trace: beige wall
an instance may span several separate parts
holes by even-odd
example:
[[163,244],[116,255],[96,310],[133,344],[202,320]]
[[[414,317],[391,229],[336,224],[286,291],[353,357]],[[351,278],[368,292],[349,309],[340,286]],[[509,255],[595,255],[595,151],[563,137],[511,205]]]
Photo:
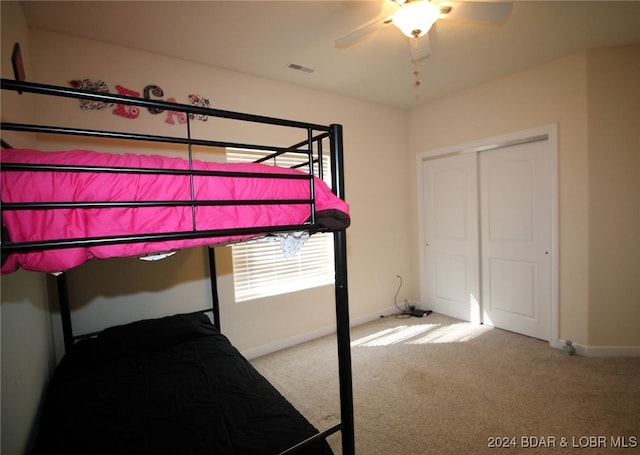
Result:
[[[638,79],[636,50],[605,50],[594,53],[579,53],[545,64],[434,101],[412,110],[409,121],[409,155],[411,160],[412,196],[415,207],[416,154],[428,150],[554,123],[558,124],[559,220],[559,338],[573,340],[584,345],[621,346],[640,346],[638,323],[638,193],[637,179],[638,159]],[[616,135],[615,160],[607,162],[610,134]],[[419,246],[416,240],[411,263],[417,270]],[[617,85],[612,99],[606,95],[611,83]],[[604,222],[611,210],[617,223]],[[612,240],[611,235],[623,235],[625,240]],[[609,202],[613,196],[617,201],[614,208]],[[613,242],[616,248],[607,248],[607,242]],[[410,225],[418,226],[415,217]],[[625,270],[618,274],[616,266]]]
[[[151,54],[38,30],[31,30],[35,81],[65,86],[73,78],[103,79],[114,92],[116,83],[138,91],[150,83],[161,85],[166,95],[187,102],[186,95],[195,92],[210,99],[213,107],[325,124],[338,122],[344,126],[346,196],[352,211],[352,225],[348,230],[349,289],[352,319],[375,317],[392,306],[399,273],[410,283],[409,240],[402,234],[407,225],[410,207],[407,199],[406,112],[254,77]],[[148,309],[164,309],[177,300],[184,303],[172,311],[190,310],[185,305],[208,298],[208,282],[202,268],[207,262],[200,250],[182,252],[169,260],[183,270],[177,278],[172,271],[157,272],[164,266],[144,264],[137,272],[155,277],[139,281],[139,289],[119,278],[124,264],[135,260],[94,262],[69,274],[72,282],[71,293],[80,306],[75,313],[78,330],[92,330],[148,315],[146,307],[134,304],[145,299],[155,301]],[[334,326],[333,286],[256,301],[234,304],[229,250],[220,249],[218,264],[221,288],[223,330],[242,351],[257,352],[266,346],[277,347],[284,341],[329,330]],[[177,127],[165,124],[162,119],[143,112],[134,120],[120,118],[109,111],[80,111],[76,101],[66,100],[62,102],[38,101],[39,122],[67,122],[80,126],[173,134]],[[258,126],[257,133],[210,121],[194,124],[195,134],[243,142],[254,142],[265,139],[288,145],[294,141],[275,137]],[[77,145],[66,139],[39,143],[41,148],[64,148]],[[105,290],[85,284],[97,281],[106,282]],[[415,298],[403,292],[400,298]],[[101,150],[109,147],[105,144],[97,144]]]
[[[1,360],[1,453],[9,455],[26,453],[29,447],[31,430],[39,408],[43,391],[53,364],[51,328],[44,275],[20,271],[8,276],[3,276],[1,281],[0,332]],[[14,42],[20,42],[27,74],[31,71],[30,50],[27,27],[20,8],[17,3],[3,1],[1,5],[2,55],[1,73],[3,78],[14,78],[10,58]],[[2,92],[2,121],[8,120],[7,112],[11,112],[11,120],[29,121],[33,116],[33,101],[30,95]],[[4,132],[1,137],[9,143],[33,144],[34,140],[25,134]]]
[[640,346],[640,117],[640,45],[619,48],[588,51],[588,92],[589,184],[588,188],[589,208],[588,224],[589,228],[589,345]]

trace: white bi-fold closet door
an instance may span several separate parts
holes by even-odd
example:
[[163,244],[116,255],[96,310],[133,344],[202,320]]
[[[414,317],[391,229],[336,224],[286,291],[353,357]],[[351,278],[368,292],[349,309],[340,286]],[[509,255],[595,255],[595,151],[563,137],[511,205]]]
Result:
[[557,153],[555,125],[540,129],[532,130],[428,152],[419,157],[419,191],[422,253],[421,262],[421,300],[434,311],[464,320],[482,323],[556,343],[557,338],[556,265],[556,159]]

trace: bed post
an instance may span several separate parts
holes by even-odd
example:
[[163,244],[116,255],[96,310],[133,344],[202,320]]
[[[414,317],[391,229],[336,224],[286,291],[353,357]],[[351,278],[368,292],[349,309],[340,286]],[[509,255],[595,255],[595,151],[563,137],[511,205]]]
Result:
[[63,332],[63,336],[65,352],[69,352],[73,346],[74,342],[70,312],[67,280],[66,279],[66,272],[56,276],[56,281],[59,307]]
[[207,247],[208,253],[209,270],[211,287],[212,304],[213,320],[214,326],[221,332],[220,319],[219,304],[219,300],[217,284],[217,274],[215,260],[215,252],[213,247]]
[[[335,288],[336,320],[340,391],[342,432],[342,455],[353,455],[355,451],[352,376],[350,342],[350,327],[348,303],[346,230],[333,232],[334,238]],[[332,186],[333,190],[337,196],[344,200],[344,183],[342,125],[331,124],[331,164]]]

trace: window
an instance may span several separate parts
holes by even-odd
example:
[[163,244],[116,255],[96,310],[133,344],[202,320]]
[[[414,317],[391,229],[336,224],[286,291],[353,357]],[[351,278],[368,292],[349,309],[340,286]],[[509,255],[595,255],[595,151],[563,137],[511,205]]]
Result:
[[[318,233],[309,237],[298,252],[291,257],[285,257],[281,248],[281,239],[273,237],[232,245],[232,253],[235,294],[236,302],[277,295],[325,285],[333,283],[335,278],[333,247],[333,235],[329,233]],[[270,153],[269,152],[238,149],[227,149],[227,162],[252,162]],[[306,155],[295,155],[291,157],[278,157],[278,165],[287,167],[306,161]],[[328,159],[323,165],[324,179],[330,181]]]

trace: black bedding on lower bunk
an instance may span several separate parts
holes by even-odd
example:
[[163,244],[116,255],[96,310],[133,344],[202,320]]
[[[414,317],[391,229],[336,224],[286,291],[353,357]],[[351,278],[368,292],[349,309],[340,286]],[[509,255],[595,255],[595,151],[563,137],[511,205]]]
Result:
[[[44,402],[43,417],[33,454],[137,454],[247,454],[266,455],[279,453],[318,432],[216,329],[205,314],[197,313],[136,322],[106,329],[98,337],[79,341],[64,357],[54,373]],[[332,453],[325,440],[320,440],[298,453],[324,455]]]

